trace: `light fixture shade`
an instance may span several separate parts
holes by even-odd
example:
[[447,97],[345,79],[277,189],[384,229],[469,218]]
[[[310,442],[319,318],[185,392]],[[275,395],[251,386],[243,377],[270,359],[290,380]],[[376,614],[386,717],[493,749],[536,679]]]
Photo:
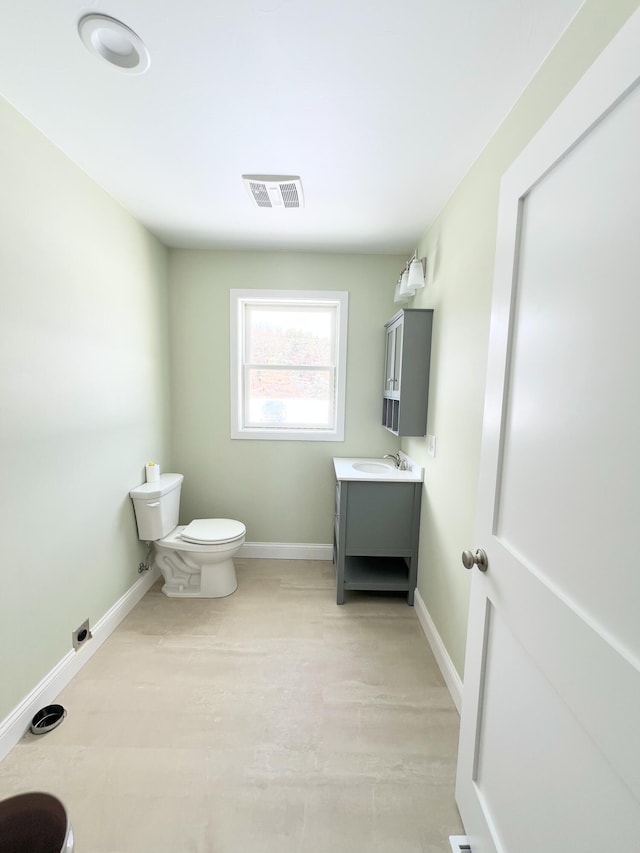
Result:
[[413,294],[413,289],[409,285],[409,272],[407,267],[402,274],[400,284],[399,295],[405,299],[410,298]]
[[400,291],[401,287],[401,278],[399,278],[396,284],[394,294],[394,303],[399,303],[408,301],[409,295],[401,295]]
[[411,262],[408,274],[408,287],[413,291],[425,287],[424,271],[421,259],[415,258]]

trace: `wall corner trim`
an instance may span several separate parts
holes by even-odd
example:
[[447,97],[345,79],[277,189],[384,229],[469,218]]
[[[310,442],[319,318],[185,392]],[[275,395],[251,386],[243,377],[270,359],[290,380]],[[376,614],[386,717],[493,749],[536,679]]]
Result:
[[158,570],[154,568],[137,580],[129,589],[98,621],[92,628],[92,640],[78,651],[70,650],[33,689],[5,719],[0,722],[0,762],[20,740],[29,728],[32,718],[39,709],[53,702],[58,694],[82,668],[145,594],[160,576]]
[[463,683],[449,655],[430,614],[418,590],[415,590],[414,607],[418,619],[433,653],[446,685],[451,695],[452,699],[459,714],[461,713],[463,689]]

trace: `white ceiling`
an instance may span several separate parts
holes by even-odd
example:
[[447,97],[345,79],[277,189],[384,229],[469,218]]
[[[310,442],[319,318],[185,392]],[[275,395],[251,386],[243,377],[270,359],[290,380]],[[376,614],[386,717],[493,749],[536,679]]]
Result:
[[[99,184],[169,246],[371,252],[408,252],[433,220],[580,7],[582,0],[178,0],[103,0],[97,3],[74,0],[0,0],[0,92]],[[90,54],[77,36],[77,20],[86,12],[101,12],[122,20],[144,40],[151,54],[151,66],[143,76],[128,75]],[[301,175],[307,207],[300,210],[263,210],[252,208],[240,178],[244,172]]]

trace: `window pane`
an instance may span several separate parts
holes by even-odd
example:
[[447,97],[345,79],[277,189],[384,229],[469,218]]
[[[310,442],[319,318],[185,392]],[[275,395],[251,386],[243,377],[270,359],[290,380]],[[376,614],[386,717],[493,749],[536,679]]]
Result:
[[276,370],[249,368],[247,372],[247,392],[246,409],[248,426],[293,427],[308,427],[329,428],[333,427],[334,415],[334,404],[333,371],[313,369],[305,370],[296,370],[284,369]]
[[332,349],[335,310],[331,308],[308,307],[304,308],[277,306],[265,306],[247,305],[246,345],[245,362],[252,364],[308,365],[329,365],[333,363]]

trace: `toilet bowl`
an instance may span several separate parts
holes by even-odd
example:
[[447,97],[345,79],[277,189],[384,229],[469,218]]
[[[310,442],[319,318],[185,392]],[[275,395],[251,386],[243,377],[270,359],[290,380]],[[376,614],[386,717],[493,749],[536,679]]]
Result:
[[158,481],[144,484],[129,491],[134,507],[139,539],[153,543],[153,562],[160,570],[164,578],[163,593],[169,597],[214,598],[228,596],[236,590],[237,582],[233,558],[245,541],[245,525],[241,522],[228,518],[197,519],[186,525],[178,525],[180,496],[183,474],[161,474]]
[[222,597],[232,594],[238,587],[233,559],[245,540],[245,526],[240,522],[229,519],[197,519],[186,525],[180,525],[165,537],[154,542],[154,561],[162,573],[165,582],[162,590],[168,597]]

